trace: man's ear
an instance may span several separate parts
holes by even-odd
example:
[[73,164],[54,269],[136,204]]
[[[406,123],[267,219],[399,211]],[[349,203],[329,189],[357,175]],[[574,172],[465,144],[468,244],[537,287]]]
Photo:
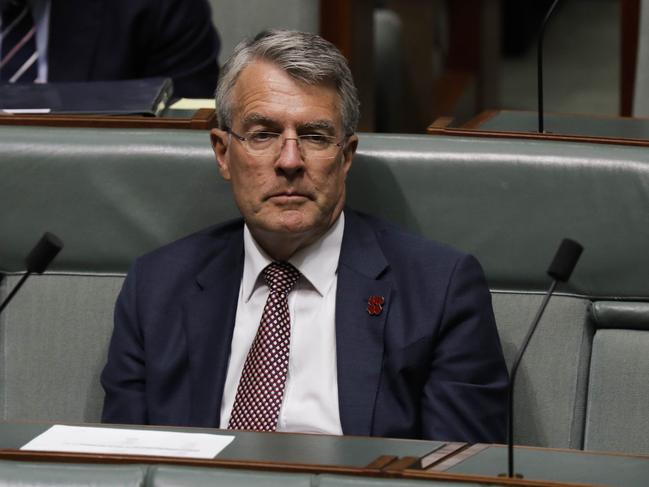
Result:
[[343,164],[345,173],[348,173],[351,167],[353,157],[356,151],[358,143],[358,138],[356,134],[352,134],[348,139],[343,151]]
[[227,155],[228,147],[229,134],[223,130],[214,128],[210,132],[210,137],[212,146],[216,159],[220,174],[226,180],[230,181],[230,169]]

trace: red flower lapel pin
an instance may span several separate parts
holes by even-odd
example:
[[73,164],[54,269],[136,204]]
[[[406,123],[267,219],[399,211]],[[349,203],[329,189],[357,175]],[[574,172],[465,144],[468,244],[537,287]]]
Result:
[[368,298],[367,312],[371,315],[375,316],[379,315],[382,311],[385,300],[383,296],[377,296],[373,295]]

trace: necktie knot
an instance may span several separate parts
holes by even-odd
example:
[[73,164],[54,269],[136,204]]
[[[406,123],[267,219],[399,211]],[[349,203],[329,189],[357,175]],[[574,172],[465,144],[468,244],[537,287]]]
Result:
[[294,287],[301,274],[294,266],[287,262],[273,262],[266,267],[262,272],[265,281],[272,293],[277,293],[288,294]]

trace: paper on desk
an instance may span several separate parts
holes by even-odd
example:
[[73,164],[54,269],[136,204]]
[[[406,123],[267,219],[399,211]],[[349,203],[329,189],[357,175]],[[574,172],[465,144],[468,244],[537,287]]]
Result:
[[213,98],[203,99],[199,99],[181,98],[172,104],[169,108],[173,110],[178,109],[184,109],[182,110],[191,109],[210,108],[214,108],[215,103]]
[[8,108],[0,109],[0,113],[13,114],[47,114],[51,112],[51,108],[29,108],[25,109],[15,108],[14,109]]
[[235,436],[208,434],[110,428],[67,426],[63,425],[55,425],[20,448],[23,450],[57,452],[120,454],[180,457],[208,459],[213,458],[233,440]]

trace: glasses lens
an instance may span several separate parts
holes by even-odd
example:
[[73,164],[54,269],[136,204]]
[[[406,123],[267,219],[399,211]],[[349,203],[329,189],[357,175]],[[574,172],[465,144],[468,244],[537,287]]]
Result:
[[335,142],[335,138],[330,136],[314,134],[305,135],[299,136],[300,146],[305,156],[313,158],[326,158],[334,156],[338,148]]
[[280,134],[269,132],[264,132],[259,131],[255,132],[247,132],[245,139],[245,143],[248,149],[252,152],[261,154],[272,153],[277,150],[277,147],[281,147]]

